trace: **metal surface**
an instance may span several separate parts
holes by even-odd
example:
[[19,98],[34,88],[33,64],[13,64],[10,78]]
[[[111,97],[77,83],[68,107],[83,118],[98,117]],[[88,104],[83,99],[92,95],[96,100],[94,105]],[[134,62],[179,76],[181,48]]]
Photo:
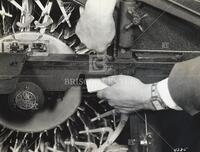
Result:
[[20,75],[24,65],[26,59],[26,55],[24,54],[12,54],[2,53],[4,54],[0,54],[0,94],[7,94],[13,92],[16,87],[16,85],[18,81],[19,75]]
[[179,6],[182,7],[182,8],[187,10],[199,16],[200,16],[200,1],[198,0],[168,0],[174,4]]
[[50,104],[43,109],[33,114],[28,114],[24,115],[13,113],[9,110],[6,102],[1,102],[0,105],[0,124],[10,129],[22,132],[26,132],[30,133],[35,132],[39,132],[57,127],[58,126],[71,116],[77,109],[80,103],[81,99],[81,92],[80,87],[73,87],[67,91],[62,101],[58,102],[54,102],[53,107],[50,106]]
[[192,14],[186,10],[183,9],[178,6],[175,5],[166,0],[139,0],[137,1],[143,2],[157,8],[166,12],[173,15],[183,19],[196,25],[200,26],[200,17],[194,14]]
[[25,90],[25,91],[20,92],[17,94],[15,99],[17,107],[20,109],[25,110],[37,110],[38,108],[37,109],[38,104],[37,103],[37,99],[35,95],[31,92]]
[[[19,82],[27,81],[36,83],[45,93],[47,98],[44,108],[34,113],[14,114],[6,107],[7,102],[6,98],[1,97],[0,108],[0,124],[2,124],[2,129],[0,126],[0,150],[17,152],[22,151],[39,152],[52,151],[79,152],[83,151],[88,152],[92,150],[96,152],[97,149],[102,152],[105,148],[109,151],[116,150],[123,151],[119,148],[112,148],[112,144],[118,137],[125,125],[127,120],[127,116],[120,120],[119,114],[114,111],[106,102],[99,102],[95,95],[86,93],[84,89],[84,80],[83,76],[90,77],[101,77],[116,74],[125,74],[135,76],[139,78],[146,83],[155,82],[167,77],[175,63],[194,57],[199,56],[199,36],[195,34],[199,32],[197,27],[164,12],[165,11],[188,21],[196,25],[200,25],[198,16],[184,9],[170,3],[166,0],[140,0],[151,5],[141,5],[144,7],[138,7],[139,10],[150,15],[140,22],[140,17],[136,12],[131,12],[132,16],[127,17],[128,5],[124,11],[116,9],[121,12],[122,20],[116,21],[117,25],[127,25],[128,28],[133,25],[140,25],[145,33],[131,30],[140,28],[136,27],[129,30],[125,34],[131,34],[138,39],[134,42],[129,39],[121,38],[124,43],[129,42],[130,50],[125,47],[120,48],[115,40],[115,49],[110,48],[107,53],[112,56],[112,60],[106,58],[104,63],[95,56],[88,56],[86,52],[94,52],[87,49],[80,45],[80,41],[75,36],[74,29],[79,16],[78,7],[85,4],[86,0],[72,0],[74,3],[69,7],[63,4],[69,1],[53,1],[52,5],[47,12],[46,17],[53,19],[43,23],[43,19],[39,20],[39,26],[35,26],[33,22],[30,23],[30,32],[22,32],[21,28],[15,27],[21,13],[17,9],[23,10],[20,0],[8,0],[12,3],[7,3],[1,0],[5,8],[5,12],[13,13],[12,30],[8,24],[8,33],[3,33],[4,35],[0,41],[0,50],[5,53],[0,54],[0,93],[10,93],[15,89],[15,85]],[[134,151],[161,151],[160,138],[150,133],[147,123],[158,124],[153,117],[155,113],[146,113],[144,122],[138,120],[138,116],[133,121],[131,130],[137,137]],[[35,103],[34,96],[29,92],[25,92],[25,95],[21,92],[18,97],[18,106],[22,109],[30,109]],[[32,13],[36,21],[40,16],[44,17],[43,11],[48,1],[36,0],[31,3],[34,5]],[[23,59],[18,60],[21,52],[25,53]],[[72,87],[83,85],[82,90]],[[62,94],[68,89],[63,100]],[[7,6],[12,10],[11,12],[7,10]],[[5,52],[8,53],[10,57],[6,57]],[[129,134],[129,130],[125,130],[125,133]],[[41,28],[45,28],[41,34]],[[28,3],[24,0],[24,5]],[[5,16],[5,20],[10,19]],[[12,80],[8,84],[7,80]],[[151,134],[153,138],[149,140]],[[123,142],[130,138],[125,138]],[[68,24],[64,21],[70,21]],[[169,123],[166,125],[162,125],[168,127]],[[130,0],[131,3],[136,1]],[[81,77],[81,81],[77,80]],[[83,92],[83,96],[79,95]],[[33,142],[35,144],[30,147]],[[124,151],[128,150],[124,147]],[[115,37],[118,39],[119,35]]]
[[[12,42],[19,42],[26,44],[30,44],[34,42],[38,42],[41,41],[41,43],[45,41],[48,43],[48,53],[51,54],[74,54],[74,53],[70,47],[68,46],[63,42],[55,37],[54,37],[50,35],[45,34],[41,34],[37,32],[21,32],[19,33],[15,33],[14,35],[10,35],[2,38],[0,40],[0,50],[4,52],[8,52],[11,51],[7,48],[4,48],[4,44],[8,43],[8,42],[12,44]],[[29,51],[31,50],[26,50]],[[28,49],[30,49],[29,47]]]
[[[83,151],[88,152],[94,149],[94,152],[98,149],[102,152],[109,147],[109,150],[121,148],[125,151],[128,149],[118,145],[111,145],[121,132],[127,120],[120,121],[120,113],[114,113],[110,116],[104,115],[96,121],[92,123],[90,121],[90,116],[96,116],[111,110],[112,108],[104,103],[92,102],[85,103],[91,100],[87,98],[84,88],[84,75],[90,75],[95,76],[108,74],[112,72],[97,65],[97,56],[87,56],[91,53],[94,55],[95,51],[87,49],[80,41],[77,37],[75,33],[76,22],[78,21],[80,5],[84,5],[86,0],[71,1],[25,0],[12,0],[6,1],[0,0],[1,4],[5,5],[12,14],[12,19],[5,18],[6,23],[9,23],[4,30],[3,35],[0,41],[0,69],[0,76],[4,79],[0,79],[0,94],[4,93],[10,95],[1,95],[0,98],[0,151],[7,151],[18,152],[23,151],[38,152],[53,151],[68,152]],[[18,55],[23,55],[24,60],[18,61]],[[44,99],[45,94],[45,103],[40,99]],[[106,129],[111,132],[107,134]],[[79,89],[82,84],[83,88]],[[98,100],[95,96],[94,100]],[[83,96],[80,95],[84,92]]]

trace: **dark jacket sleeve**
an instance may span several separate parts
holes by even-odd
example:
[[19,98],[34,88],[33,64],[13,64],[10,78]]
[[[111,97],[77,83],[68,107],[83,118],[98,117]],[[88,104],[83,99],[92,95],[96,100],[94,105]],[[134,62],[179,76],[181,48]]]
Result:
[[172,70],[168,81],[169,91],[174,101],[181,107],[187,112],[192,115],[194,115],[200,112],[200,57],[199,57],[180,63],[176,64]]

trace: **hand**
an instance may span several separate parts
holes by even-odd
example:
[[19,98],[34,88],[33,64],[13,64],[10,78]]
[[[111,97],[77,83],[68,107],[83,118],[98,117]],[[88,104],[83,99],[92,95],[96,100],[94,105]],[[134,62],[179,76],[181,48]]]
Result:
[[146,109],[147,110],[156,110],[153,106],[150,101],[151,97],[151,84],[146,84],[142,83],[139,79],[129,76],[120,75],[116,76],[111,76],[106,78],[102,78],[102,81],[109,86],[109,87],[105,89],[98,92],[97,91],[97,96],[100,98],[106,99],[110,105],[120,110],[120,112],[125,113],[129,113],[138,110]]

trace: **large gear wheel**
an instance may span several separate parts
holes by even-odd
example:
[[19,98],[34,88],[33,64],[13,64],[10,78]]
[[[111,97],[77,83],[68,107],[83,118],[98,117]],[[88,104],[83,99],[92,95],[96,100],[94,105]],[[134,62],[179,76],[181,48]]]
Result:
[[[0,116],[0,152],[50,152],[104,152],[108,148],[110,152],[113,147],[117,148],[120,152],[127,151],[127,148],[116,145],[112,145],[124,127],[128,118],[126,115],[120,115],[117,111],[113,109],[105,102],[100,100],[93,94],[88,94],[87,91],[78,87],[73,87],[65,92],[43,92],[39,86],[31,82],[20,82],[14,92],[8,96],[1,95]],[[48,54],[90,54],[92,51],[86,48],[79,40],[75,33],[75,29],[79,14],[80,1],[68,0],[0,0],[1,9],[0,11],[1,19],[0,32],[1,30],[0,49],[0,53],[26,53],[33,56]]]

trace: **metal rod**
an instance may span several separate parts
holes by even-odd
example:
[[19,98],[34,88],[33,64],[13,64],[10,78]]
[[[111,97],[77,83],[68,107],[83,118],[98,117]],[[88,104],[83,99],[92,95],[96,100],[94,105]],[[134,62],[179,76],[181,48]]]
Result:
[[131,49],[129,50],[135,53],[175,53],[190,54],[200,54],[200,51],[185,51],[171,50],[143,50]]

